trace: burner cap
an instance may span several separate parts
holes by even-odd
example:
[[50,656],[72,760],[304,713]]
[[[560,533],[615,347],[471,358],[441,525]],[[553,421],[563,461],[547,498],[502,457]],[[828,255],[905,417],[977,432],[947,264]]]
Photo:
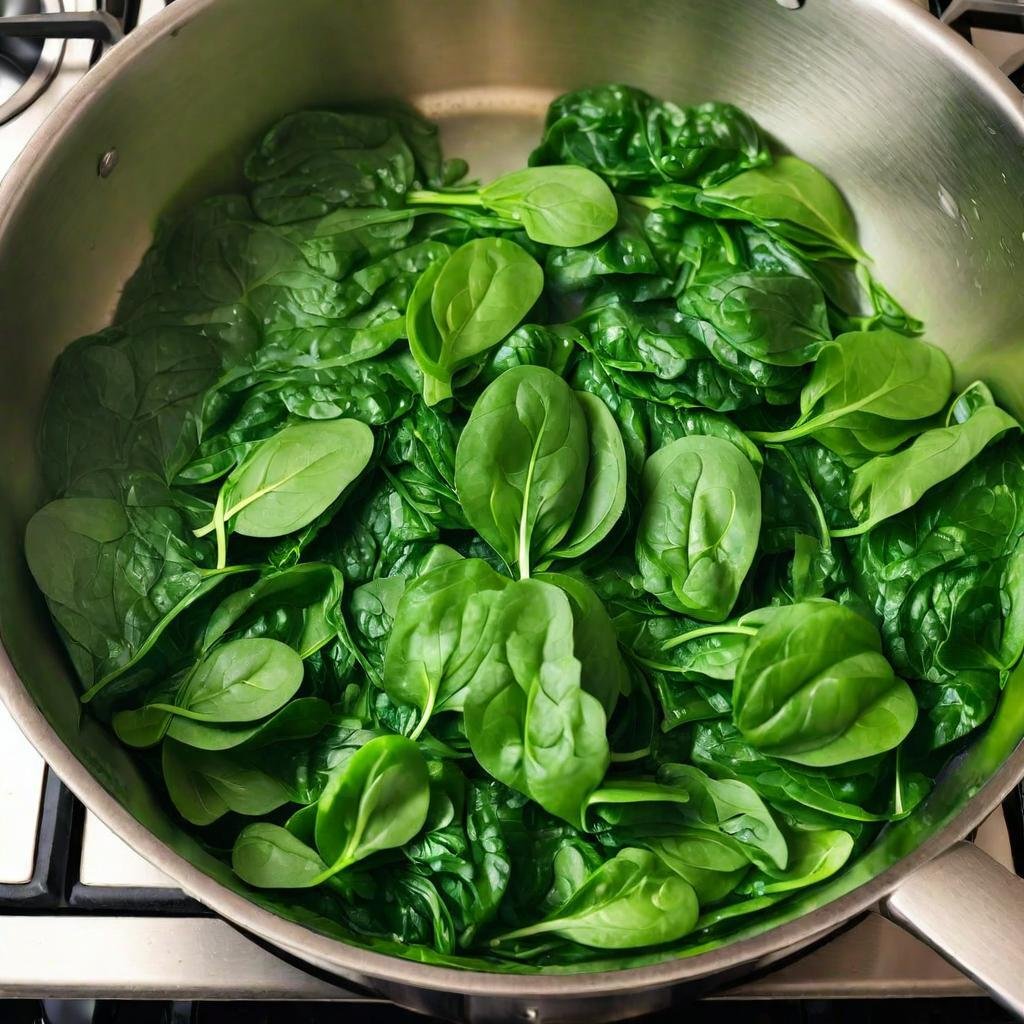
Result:
[[[19,113],[41,93],[57,69],[63,50],[63,41],[12,37],[0,35],[0,125]],[[58,12],[62,6],[60,0],[0,0],[0,21],[3,17]]]

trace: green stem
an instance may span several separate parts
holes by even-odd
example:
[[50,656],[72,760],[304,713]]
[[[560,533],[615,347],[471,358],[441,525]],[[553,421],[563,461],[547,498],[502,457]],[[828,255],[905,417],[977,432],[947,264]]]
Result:
[[477,192],[463,193],[450,193],[427,190],[413,190],[406,194],[406,202],[411,205],[421,205],[434,204],[468,206],[485,206]]
[[710,635],[738,635],[753,636],[757,634],[757,628],[737,625],[735,626],[708,626],[692,630],[664,642],[661,646],[661,650],[665,651],[673,649],[691,640]]
[[628,753],[611,753],[609,759],[611,763],[625,763],[640,760],[647,756],[650,752],[650,746],[641,750]]
[[823,509],[817,496],[804,476],[791,453],[783,446],[773,446],[773,449],[780,452],[788,462],[797,480],[798,484],[810,502],[814,510],[818,525],[821,544],[825,551],[830,551],[830,533]]
[[853,527],[833,530],[829,531],[829,536],[833,539],[841,539],[850,538],[862,535],[877,523],[869,521]]
[[227,548],[224,507],[222,490],[214,510],[214,519],[217,549],[217,561],[216,568],[220,570],[226,567]]
[[409,739],[414,741],[419,738],[432,714],[437,691],[435,687],[429,687],[429,680],[426,680],[424,671],[424,680],[427,684],[429,694],[426,705],[422,711],[418,722],[415,729],[409,735]]
[[655,197],[632,195],[616,194],[621,198],[636,205],[652,210],[662,209],[665,204]]
[[540,923],[511,931],[498,936],[490,940],[490,946],[494,947],[511,940],[528,937],[532,935],[546,933],[566,922],[560,920],[540,922]]

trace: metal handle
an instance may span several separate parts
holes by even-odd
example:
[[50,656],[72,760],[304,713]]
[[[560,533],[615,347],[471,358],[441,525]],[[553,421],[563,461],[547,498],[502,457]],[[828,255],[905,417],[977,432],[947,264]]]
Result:
[[12,16],[0,18],[0,36],[40,38],[75,38],[92,39],[101,43],[114,44],[124,37],[120,22],[112,15],[103,11],[82,13],[61,13]]
[[881,904],[882,913],[918,937],[984,988],[1009,1010],[1024,1020],[1024,970],[1020,956],[1024,946],[1024,882],[971,843],[961,842],[913,874]]

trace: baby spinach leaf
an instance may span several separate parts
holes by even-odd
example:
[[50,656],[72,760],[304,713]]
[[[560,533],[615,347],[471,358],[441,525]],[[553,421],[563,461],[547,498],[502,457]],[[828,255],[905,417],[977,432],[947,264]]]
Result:
[[756,749],[803,764],[822,766],[842,764],[894,748],[906,737],[916,720],[917,706],[908,684],[897,678],[881,653],[881,639],[872,624],[853,611],[829,600],[805,601],[780,611],[750,640],[737,670],[733,693],[734,721],[746,740]]
[[[427,280],[418,282],[409,306],[408,331],[412,351],[423,373],[449,387],[454,373],[472,359],[497,344],[517,326],[539,297],[543,284],[543,271],[530,255],[515,243],[505,239],[489,237],[471,240],[455,251],[439,269],[430,271]],[[426,296],[428,288],[430,301],[429,320],[427,315]]]
[[692,886],[701,907],[717,902],[734,890],[750,868],[750,862],[741,844],[724,833],[700,828],[683,828],[677,834],[651,839],[645,845],[663,865],[677,874]]
[[225,638],[250,637],[267,637],[286,643],[305,659],[337,636],[344,579],[336,568],[322,563],[305,563],[277,572],[270,572],[248,587],[237,590],[220,602],[209,617],[202,639],[202,651],[207,651],[216,643]]
[[834,829],[798,830],[791,832],[789,840],[790,860],[785,872],[769,873],[759,872],[744,880],[737,890],[741,895],[760,896],[774,893],[785,892],[815,884],[835,874],[848,860],[854,848],[854,839],[848,832]]
[[547,166],[528,168],[506,174],[480,189],[479,196],[484,205],[499,215],[521,223],[529,238],[544,244],[571,247],[589,243],[604,235],[615,226],[618,214],[615,200],[608,186],[594,173],[578,166]]
[[200,722],[254,722],[278,710],[296,693],[303,679],[302,659],[288,646],[276,640],[263,638],[237,639],[216,647],[199,663],[186,680],[177,704],[156,703],[151,706],[172,714]]
[[729,104],[707,103],[688,108],[655,99],[643,91],[626,85],[612,84],[573,91],[556,99],[549,109],[542,143],[530,156],[530,164],[571,163],[591,168],[617,186],[666,180],[711,182],[726,180],[742,169],[770,162],[770,152],[755,124],[741,111]]
[[394,700],[413,705],[420,713],[414,737],[422,731],[432,714],[452,710],[461,710],[466,698],[467,688],[484,655],[483,635],[491,610],[491,599],[511,584],[480,559],[461,559],[444,564],[418,577],[405,591],[399,603],[386,651],[382,686]]
[[537,580],[521,580],[510,585],[495,598],[484,639],[485,653],[469,687],[464,709],[466,732],[475,758],[494,778],[529,796],[549,812],[573,823],[578,820],[584,800],[602,779],[609,760],[605,715],[599,701],[581,687],[581,663],[574,655],[574,621],[569,600],[559,588]]
[[484,387],[492,383],[505,371],[514,367],[527,364],[546,367],[561,376],[565,375],[571,357],[574,353],[578,330],[568,325],[545,326],[534,324],[523,324],[487,353],[472,384]]
[[621,693],[627,692],[630,685],[626,666],[619,651],[614,628],[601,601],[588,584],[576,576],[563,573],[542,573],[535,578],[556,586],[564,592],[569,599],[572,610],[574,629],[574,654],[581,664],[581,679],[584,689],[599,700],[607,717],[610,717]]
[[587,552],[606,537],[616,525],[625,507],[627,487],[627,471],[625,447],[614,418],[601,399],[586,392],[575,392],[587,422],[589,445],[589,455],[583,496],[567,535],[552,554],[554,558],[568,559],[577,557]]
[[248,884],[260,888],[305,888],[318,884],[328,867],[317,853],[285,828],[264,821],[247,825],[236,838],[232,852],[232,867],[236,875]]
[[131,332],[114,327],[70,345],[57,360],[43,415],[40,438],[43,471],[50,494],[120,498],[119,476],[128,470],[151,473],[169,483],[190,458],[201,434],[203,397],[222,372],[222,359],[213,343],[196,327],[158,326]]
[[806,277],[744,270],[731,266],[712,265],[701,269],[688,283],[679,301],[679,309],[691,319],[691,329],[718,361],[727,366],[736,362],[736,352],[768,364],[787,367],[811,363],[831,337],[824,296],[816,283]]
[[[291,740],[303,740],[317,735],[330,719],[331,709],[327,701],[314,697],[303,697],[291,701],[267,719],[251,724],[238,724],[231,722],[212,723],[175,714],[169,716],[166,734],[181,743],[207,750],[223,750],[244,747],[246,751],[259,749],[271,744]],[[115,715],[114,724],[116,730],[119,715]],[[152,706],[141,710],[147,712]],[[120,730],[117,735],[124,737]]]
[[164,783],[178,813],[190,823],[201,826],[211,824],[229,811],[252,816],[265,815],[288,802],[289,797],[281,783],[260,769],[243,764],[225,752],[203,750],[187,746],[168,738],[162,744],[162,767]]
[[[258,446],[225,481],[218,500],[223,510],[219,522],[230,524],[235,532],[250,537],[276,537],[299,530],[327,509],[358,477],[368,464],[373,448],[373,434],[366,425],[354,419],[296,424],[286,428]],[[218,520],[215,512],[215,521],[196,533],[201,536],[213,531]]]
[[[906,441],[905,429],[914,421],[922,420],[938,412],[946,403],[952,383],[952,371],[947,357],[934,347],[888,330],[842,334],[822,349],[811,376],[800,395],[801,415],[796,425],[788,430],[773,432],[750,432],[754,441],[783,442],[809,435],[819,436],[825,430],[872,431],[879,452]],[[819,438],[829,444],[826,435]]]
[[528,577],[532,567],[550,557],[569,532],[583,496],[589,459],[589,444],[586,414],[570,388],[560,377],[541,367],[524,366],[507,371],[479,397],[460,439],[456,455],[456,486],[470,525],[487,541],[509,566],[518,566],[521,577]]
[[25,549],[28,565],[58,625],[78,675],[87,688],[83,699],[87,701],[142,659],[176,618],[232,575],[249,569],[243,565],[216,572],[201,568],[210,557],[208,544],[194,539],[189,528],[191,516],[162,482],[140,477],[130,482],[123,499],[78,497],[53,500],[35,514],[26,528]]
[[315,832],[317,850],[328,865],[328,873],[334,874],[378,851],[401,846],[413,837],[423,825],[429,804],[429,786],[426,763],[415,744],[399,736],[383,736],[367,743],[332,776],[318,802]]
[[670,186],[656,191],[658,196],[669,201],[682,200],[684,204],[708,216],[749,220],[780,238],[797,245],[821,258],[868,259],[857,243],[854,218],[838,190],[828,178],[813,166],[794,156],[783,155],[766,167],[753,168],[703,190],[689,199]]
[[851,510],[858,521],[857,527],[833,532],[833,536],[846,537],[866,532],[882,521],[907,509],[918,502],[926,491],[959,472],[988,445],[1010,430],[1020,429],[1020,425],[1012,416],[993,405],[983,405],[965,420],[952,425],[927,431],[917,437],[909,447],[893,455],[877,457],[854,470],[850,495]]
[[883,765],[880,759],[855,762],[842,766],[830,766],[826,769],[798,766],[791,762],[768,757],[747,744],[730,720],[699,724],[694,730],[693,761],[717,776],[744,780],[776,806],[797,804],[840,821],[859,822],[887,821],[906,816],[928,791],[929,783],[922,775],[908,775],[902,779],[900,807],[891,806],[888,802],[877,808],[875,797],[878,791]]
[[761,517],[760,487],[752,465],[736,446],[719,438],[691,436],[682,438],[659,450],[646,461],[643,474],[644,505],[637,528],[636,555],[646,590],[656,596],[666,607],[706,621],[719,622],[730,613],[756,551]]
[[712,829],[732,838],[742,846],[749,860],[766,870],[784,870],[789,862],[786,839],[765,803],[751,786],[739,780],[712,778],[693,765],[668,762],[660,765],[655,781],[626,781],[596,790],[588,803],[589,816],[597,815],[613,826],[627,829],[634,838],[678,834],[680,822],[696,827]]
[[626,848],[599,867],[565,903],[541,922],[503,934],[491,942],[496,945],[529,936],[550,933],[596,948],[625,949],[668,942],[689,932],[696,923],[698,912],[697,898],[691,886],[648,851]]

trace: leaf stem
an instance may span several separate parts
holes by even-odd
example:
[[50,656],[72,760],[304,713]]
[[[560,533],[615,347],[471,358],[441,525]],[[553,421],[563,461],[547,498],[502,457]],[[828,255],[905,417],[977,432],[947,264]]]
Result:
[[441,204],[446,205],[473,206],[484,206],[477,192],[464,193],[451,193],[426,190],[412,190],[405,195],[407,203],[413,205]]
[[224,507],[223,490],[219,495],[214,511],[214,525],[216,534],[217,558],[216,568],[220,570],[226,568],[227,548]]
[[877,524],[877,522],[868,521],[853,527],[831,530],[828,534],[833,539],[841,539],[850,538],[862,535],[867,532],[870,528]]
[[758,630],[752,627],[738,625],[734,626],[710,626],[694,629],[666,641],[661,646],[661,651],[668,651],[699,637],[714,635],[738,635],[753,636],[757,634]]
[[661,209],[665,204],[660,200],[654,197],[626,194],[617,194],[621,198],[634,204],[653,210]]

